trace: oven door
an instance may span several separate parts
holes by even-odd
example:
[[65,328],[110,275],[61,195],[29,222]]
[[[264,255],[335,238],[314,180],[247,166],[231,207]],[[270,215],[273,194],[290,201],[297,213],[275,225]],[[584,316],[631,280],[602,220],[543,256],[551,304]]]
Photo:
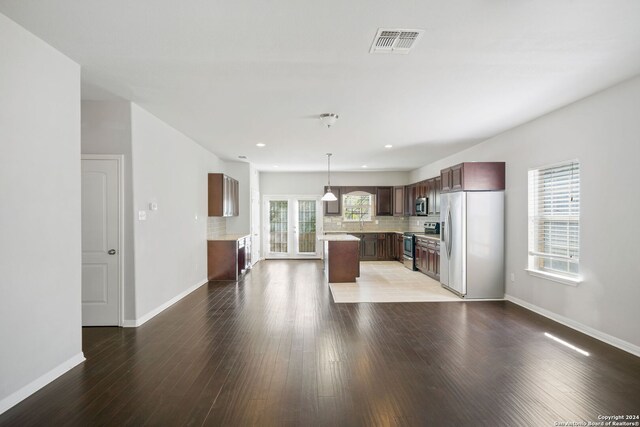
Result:
[[404,235],[404,238],[403,263],[405,267],[411,270],[416,270],[414,262],[414,239],[413,235],[409,236]]
[[404,236],[404,254],[405,258],[413,258],[414,255],[413,250],[413,236]]

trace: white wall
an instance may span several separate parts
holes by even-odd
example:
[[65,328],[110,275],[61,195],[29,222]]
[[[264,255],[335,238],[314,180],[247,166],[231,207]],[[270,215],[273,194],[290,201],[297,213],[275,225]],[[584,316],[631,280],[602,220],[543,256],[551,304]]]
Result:
[[[133,179],[134,230],[136,303],[135,314],[138,322],[177,296],[206,281],[206,237],[208,181],[206,176],[210,172],[222,172],[225,166],[217,157],[184,135],[133,103],[131,107]],[[147,221],[136,220],[138,210],[147,210]],[[158,211],[148,211],[149,202],[157,203]]]
[[124,159],[124,222],[123,226],[124,238],[123,246],[124,288],[124,319],[135,319],[135,290],[134,275],[135,267],[133,234],[133,196],[131,150],[131,104],[127,101],[82,101],[81,112],[82,119],[81,148],[83,154],[122,154]]
[[0,16],[0,171],[0,414],[4,411],[83,360],[81,343],[80,128],[80,67],[76,64],[4,16]]
[[261,215],[260,175],[260,172],[252,165],[250,165],[250,177],[249,181],[250,201],[250,229],[252,237],[252,263],[257,263],[260,259],[262,250]]
[[225,162],[225,168],[224,173],[229,176],[239,181],[239,215],[235,217],[226,217],[226,229],[229,234],[250,234],[251,211],[250,202],[250,164],[245,162]]
[[[506,217],[506,275],[513,272],[517,280],[506,282],[506,293],[511,296],[587,327],[607,335],[640,347],[640,311],[637,306],[640,299],[640,266],[636,251],[640,240],[638,183],[640,178],[640,76],[501,134],[467,150],[411,172],[411,182],[437,175],[440,169],[464,161],[505,161],[507,166]],[[574,287],[531,276],[524,271],[527,265],[527,169],[575,158],[581,161],[581,266],[584,282]]]
[[[260,191],[262,195],[322,195],[327,182],[327,172],[312,172],[308,173],[300,172],[260,172]],[[379,186],[404,185],[409,183],[409,172],[331,172],[331,184],[337,186],[353,185],[368,186]]]

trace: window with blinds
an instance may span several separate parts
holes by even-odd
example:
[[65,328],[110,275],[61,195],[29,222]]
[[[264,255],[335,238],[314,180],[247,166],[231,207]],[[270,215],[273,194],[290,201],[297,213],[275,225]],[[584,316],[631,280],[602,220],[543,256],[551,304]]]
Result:
[[342,204],[343,208],[343,219],[345,222],[358,221],[371,221],[373,216],[373,195],[364,193],[358,194],[361,192],[353,192],[343,196]]
[[529,270],[577,280],[579,276],[580,212],[580,165],[577,160],[561,164],[529,171]]

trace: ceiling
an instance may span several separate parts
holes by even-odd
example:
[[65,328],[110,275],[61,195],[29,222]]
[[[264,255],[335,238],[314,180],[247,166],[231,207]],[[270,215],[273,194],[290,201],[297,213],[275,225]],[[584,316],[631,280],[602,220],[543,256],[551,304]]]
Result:
[[[351,170],[408,170],[428,164],[480,141],[640,73],[640,0],[433,1],[327,0],[321,2],[245,0],[241,1],[177,0],[0,0],[0,11],[82,65],[83,99],[123,98],[131,100],[190,137],[225,160],[236,160],[243,154],[261,170],[319,171],[326,169],[326,152],[332,152],[332,170]],[[369,54],[369,49],[378,28],[425,29],[424,35],[409,55]],[[322,126],[317,116],[332,111],[341,116],[331,129]]]

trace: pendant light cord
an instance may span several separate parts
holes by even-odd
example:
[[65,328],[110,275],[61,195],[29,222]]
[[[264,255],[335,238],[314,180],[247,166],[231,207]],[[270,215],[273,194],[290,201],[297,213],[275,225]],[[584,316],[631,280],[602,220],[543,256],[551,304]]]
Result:
[[327,153],[328,159],[328,187],[329,191],[331,187],[330,184],[330,158],[332,154],[333,153]]

